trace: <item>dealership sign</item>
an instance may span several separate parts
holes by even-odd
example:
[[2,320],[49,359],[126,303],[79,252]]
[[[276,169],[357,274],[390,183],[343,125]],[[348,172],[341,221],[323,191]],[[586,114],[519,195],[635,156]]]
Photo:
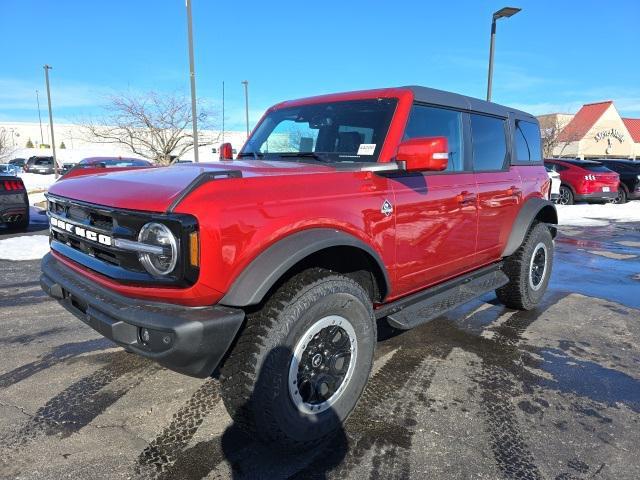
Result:
[[624,140],[624,134],[618,130],[614,128],[611,129],[600,131],[594,137],[597,142],[604,139],[610,137],[617,139],[622,144]]

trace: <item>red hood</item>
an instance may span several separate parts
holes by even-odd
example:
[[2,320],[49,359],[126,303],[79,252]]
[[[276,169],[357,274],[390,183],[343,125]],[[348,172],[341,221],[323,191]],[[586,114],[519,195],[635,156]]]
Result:
[[49,188],[49,193],[63,197],[100,205],[133,210],[160,212],[166,211],[175,199],[202,173],[211,171],[240,170],[243,178],[319,173],[331,171],[332,167],[292,162],[238,161],[224,163],[192,164],[104,173],[65,179],[63,178]]

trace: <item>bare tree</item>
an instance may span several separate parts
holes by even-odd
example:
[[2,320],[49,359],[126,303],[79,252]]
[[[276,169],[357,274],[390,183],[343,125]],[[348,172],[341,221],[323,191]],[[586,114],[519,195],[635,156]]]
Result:
[[[83,125],[86,135],[93,141],[123,145],[136,154],[163,164],[168,164],[193,149],[193,139],[191,123],[191,104],[185,97],[173,94],[161,94],[150,92],[142,95],[123,94],[110,97],[105,116],[98,121],[87,121]],[[211,113],[201,104],[198,109],[198,124],[204,128],[210,127]],[[199,142],[200,146],[209,145],[217,141],[214,137]]]
[[8,157],[12,155],[15,150],[14,141],[12,134],[8,130],[4,128],[0,128],[0,161],[5,161]]
[[560,150],[557,156],[562,156],[562,154],[566,148],[573,140],[565,138],[561,135],[567,123],[561,123],[557,115],[546,115],[539,118],[542,141],[543,153],[543,158],[553,158],[555,149],[560,148]]

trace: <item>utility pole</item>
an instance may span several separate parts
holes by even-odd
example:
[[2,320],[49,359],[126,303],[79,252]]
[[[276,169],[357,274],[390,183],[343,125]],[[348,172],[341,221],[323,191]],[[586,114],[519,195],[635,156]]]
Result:
[[36,90],[37,105],[38,109],[39,122],[41,137],[41,144],[44,143],[43,136],[42,124],[41,117],[41,113],[39,99],[39,93],[37,89]]
[[244,86],[245,94],[245,106],[246,128],[246,132],[247,138],[248,140],[249,134],[249,117],[248,96],[248,82],[249,81],[245,80],[241,82]]
[[224,143],[225,137],[225,83],[226,82],[222,81],[222,142],[220,143]]
[[189,58],[190,68],[191,99],[192,107],[193,145],[194,143],[194,160],[197,164],[199,161],[199,151],[198,153],[199,146],[198,141],[197,120],[196,97],[196,86],[195,77],[194,56],[193,37],[192,20],[191,0],[186,0],[188,31]]
[[58,171],[58,166],[56,153],[55,146],[54,129],[52,111],[50,89],[49,80],[49,76],[48,72],[52,67],[45,64],[43,67],[45,72],[45,76],[47,93],[48,101],[49,119],[51,134],[51,146],[53,154],[54,172],[56,180],[59,176]]

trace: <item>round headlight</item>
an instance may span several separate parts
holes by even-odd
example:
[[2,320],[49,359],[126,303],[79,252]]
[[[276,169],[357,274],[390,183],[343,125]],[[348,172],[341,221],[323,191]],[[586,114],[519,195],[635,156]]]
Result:
[[146,252],[138,254],[140,261],[146,270],[151,274],[155,276],[164,276],[170,274],[174,269],[176,265],[178,257],[177,240],[169,228],[164,225],[159,223],[152,222],[144,225],[140,231],[138,241],[145,244],[163,248],[163,253],[150,253]]

